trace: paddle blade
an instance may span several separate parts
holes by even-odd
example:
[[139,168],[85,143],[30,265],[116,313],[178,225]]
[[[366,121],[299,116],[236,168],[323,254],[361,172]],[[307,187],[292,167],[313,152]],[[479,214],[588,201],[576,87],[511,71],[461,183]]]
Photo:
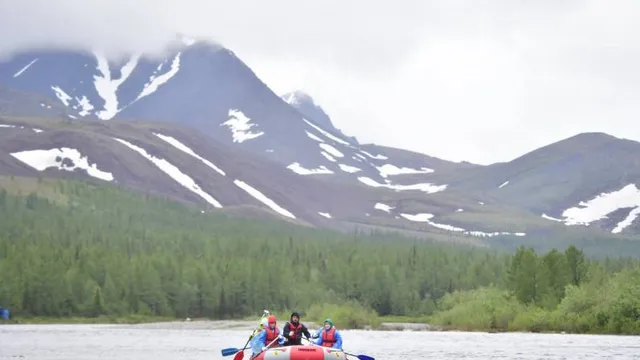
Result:
[[233,360],[242,360],[244,357],[244,351],[240,351],[235,355]]
[[357,358],[361,360],[375,360],[374,358],[366,355],[357,355]]
[[222,356],[229,356],[235,354],[240,350],[236,348],[226,348],[221,350]]

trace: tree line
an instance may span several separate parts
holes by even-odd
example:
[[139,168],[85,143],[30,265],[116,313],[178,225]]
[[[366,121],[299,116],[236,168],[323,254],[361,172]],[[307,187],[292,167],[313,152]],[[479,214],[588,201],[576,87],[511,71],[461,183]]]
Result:
[[440,244],[376,232],[358,232],[343,234],[267,221],[239,219],[222,214],[202,213],[177,202],[107,186],[75,181],[33,179],[4,182],[0,195],[0,305],[11,309],[14,316],[83,317],[139,315],[223,319],[250,316],[265,308],[280,311],[313,309],[328,304],[350,304],[378,316],[392,315],[415,316],[444,314],[460,305],[452,297],[492,288],[508,291],[517,303],[549,309],[560,306],[573,289],[580,289],[595,265],[602,269],[603,278],[613,278],[619,270],[638,267],[637,260],[625,258],[590,260],[576,247],[539,256],[531,249],[522,248],[513,254],[492,249]]

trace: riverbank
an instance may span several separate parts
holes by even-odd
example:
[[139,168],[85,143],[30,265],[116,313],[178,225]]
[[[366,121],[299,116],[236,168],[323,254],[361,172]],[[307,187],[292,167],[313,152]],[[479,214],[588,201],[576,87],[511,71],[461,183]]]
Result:
[[[70,317],[68,318],[18,318],[8,323],[19,324],[44,325],[63,324],[91,324],[116,325],[124,325],[131,327],[150,329],[170,329],[193,330],[235,330],[250,331],[255,328],[257,320],[220,320],[198,319],[187,319],[179,320],[174,318],[152,317],[102,317],[94,318]],[[376,331],[434,331],[443,330],[439,327],[433,327],[427,324],[411,322],[380,322],[377,328],[365,326],[363,330]],[[318,329],[322,324],[302,320],[309,329]],[[353,330],[346,327],[340,327],[344,330]]]
[[[91,318],[74,317],[70,318],[33,318],[15,319],[7,323],[0,322],[0,324],[55,325],[73,324],[80,325],[107,325],[118,328],[131,328],[161,330],[212,330],[234,330],[251,332],[256,326],[256,320],[220,320],[198,319],[182,319],[155,317],[129,317],[111,318],[107,317]],[[532,333],[555,334],[612,335],[634,335],[632,334],[619,334],[595,331],[579,332],[546,329],[532,330],[524,328],[496,329],[480,327],[447,325],[449,326],[433,325],[419,322],[415,319],[408,318],[406,322],[396,321],[380,322],[376,328],[368,327],[354,329],[347,327],[340,327],[340,330],[389,331],[406,332],[465,332],[488,333]],[[321,324],[302,320],[305,325],[311,330],[320,328]],[[404,317],[391,317],[387,320],[404,320]]]

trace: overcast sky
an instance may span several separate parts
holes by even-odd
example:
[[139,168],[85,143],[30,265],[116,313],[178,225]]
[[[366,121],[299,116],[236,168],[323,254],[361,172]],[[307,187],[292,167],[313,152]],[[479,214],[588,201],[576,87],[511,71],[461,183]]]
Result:
[[328,113],[337,127],[363,141],[405,148],[456,161],[465,160],[483,164],[512,159],[538,147],[581,132],[599,131],[640,141],[640,0],[591,1],[587,0],[493,0],[402,0],[394,1],[368,0],[253,0],[249,1],[159,0],[0,0],[0,50],[6,54],[25,47],[47,43],[69,46],[97,46],[113,52],[141,49],[156,50],[175,31],[209,37],[231,49],[278,94],[299,88],[309,93]]

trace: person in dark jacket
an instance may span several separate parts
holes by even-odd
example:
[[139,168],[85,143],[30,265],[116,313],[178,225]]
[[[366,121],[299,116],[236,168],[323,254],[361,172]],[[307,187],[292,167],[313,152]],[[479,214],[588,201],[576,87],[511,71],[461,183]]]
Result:
[[311,336],[308,330],[304,324],[300,323],[300,316],[298,312],[293,312],[290,317],[290,321],[286,323],[283,329],[283,335],[288,341],[286,345],[288,346],[293,345],[301,345],[302,335],[304,334],[308,340]]

